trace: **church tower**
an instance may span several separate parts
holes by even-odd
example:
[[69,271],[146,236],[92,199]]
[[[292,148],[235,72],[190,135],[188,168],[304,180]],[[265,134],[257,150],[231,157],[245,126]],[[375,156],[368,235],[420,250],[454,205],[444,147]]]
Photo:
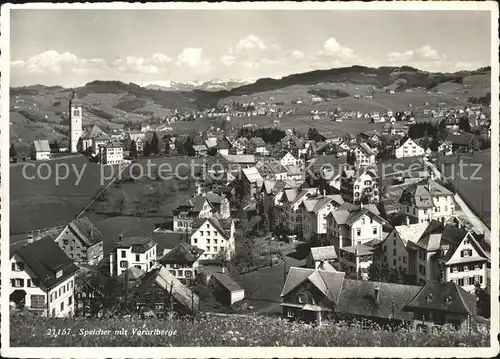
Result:
[[78,145],[79,141],[83,134],[82,127],[83,112],[82,103],[78,98],[76,91],[73,91],[69,106],[70,130],[70,153],[78,153]]

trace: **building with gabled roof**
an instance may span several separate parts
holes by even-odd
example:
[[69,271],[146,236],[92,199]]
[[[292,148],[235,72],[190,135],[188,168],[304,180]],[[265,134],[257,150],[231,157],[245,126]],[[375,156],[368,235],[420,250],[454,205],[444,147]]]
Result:
[[80,263],[91,265],[97,265],[103,258],[103,235],[91,221],[86,217],[81,217],[73,220],[65,227],[60,232],[58,236],[54,240],[73,261]]
[[99,155],[100,163],[104,165],[114,165],[123,163],[123,148],[121,144],[117,142],[110,141],[105,144],[99,147]]
[[291,267],[288,272],[281,294],[281,305],[283,313],[283,317],[288,318],[321,323],[323,316],[333,314],[339,299],[345,275],[343,272],[333,272],[307,268]]
[[220,302],[227,305],[231,305],[235,303],[244,299],[245,294],[244,289],[229,277],[225,274],[218,272],[209,274],[209,286],[213,289],[214,297]]
[[51,151],[50,146],[48,140],[34,140],[31,149],[31,158],[34,160],[48,160],[52,157],[50,155]]
[[113,248],[109,254],[109,260],[110,276],[118,276],[132,266],[133,266],[146,272],[150,271],[157,267],[157,244],[149,237],[124,237],[120,235],[118,240],[114,244]]
[[369,146],[365,141],[357,146],[354,152],[356,161],[356,167],[372,166],[376,164],[376,151]]
[[79,268],[50,237],[45,237],[33,242],[29,241],[21,246],[11,246],[10,261],[11,270],[9,274],[10,284],[10,301],[21,307],[38,312],[44,317],[71,317],[74,313],[74,291],[75,277],[78,272]]
[[235,251],[235,240],[234,236],[235,232],[235,223],[233,219],[219,219],[213,216],[206,218],[198,218],[194,220],[191,234],[190,232],[188,243],[201,249],[204,251],[201,260],[209,260],[216,259],[223,254],[227,259],[231,259],[234,255]]
[[422,223],[423,222],[429,222],[434,219],[439,220],[443,222],[450,217],[454,215],[455,209],[455,202],[453,193],[437,182],[429,178],[426,178],[405,188],[402,193],[400,198],[399,203],[403,205],[405,214],[410,217],[412,222]]
[[340,180],[340,192],[345,201],[356,203],[379,203],[380,197],[378,182],[378,177],[375,171],[372,169],[365,167],[360,174],[356,171],[345,169],[340,173],[339,182]]
[[326,193],[318,194],[310,196],[303,200],[300,206],[302,213],[302,232],[304,240],[319,243],[327,243],[327,215],[332,211],[344,203],[344,201],[340,195],[326,195]]
[[325,264],[329,264],[329,265],[338,259],[336,251],[334,246],[323,246],[319,247],[311,247],[308,255],[306,259],[306,267],[314,269],[319,269],[323,264],[323,268],[325,268]]
[[189,288],[181,283],[169,270],[162,266],[160,266],[141,277],[135,287],[131,290],[130,297],[130,301],[136,311],[142,314],[151,311],[158,317],[164,317],[168,313],[172,311],[181,315],[191,314],[198,310],[199,302],[199,297]]
[[187,241],[181,241],[178,245],[166,253],[158,259],[158,263],[167,269],[178,279],[184,284],[188,284],[196,278],[199,268],[199,260],[204,251],[204,250],[192,245],[188,244]]
[[264,181],[263,177],[261,175],[256,167],[252,167],[248,168],[243,168],[242,171],[243,190],[246,196],[253,198],[257,191],[261,188]]
[[93,125],[86,130],[80,138],[78,145],[79,147],[79,151],[85,151],[92,146],[93,151],[97,151],[101,145],[102,146],[108,143],[112,138],[109,136],[96,125]]
[[468,321],[467,319],[476,314],[476,297],[463,289],[455,283],[451,282],[428,281],[403,308],[403,311],[408,312],[413,314],[413,318],[416,325],[423,325],[431,327],[435,324],[443,324],[448,323],[453,325],[457,328],[467,329]]

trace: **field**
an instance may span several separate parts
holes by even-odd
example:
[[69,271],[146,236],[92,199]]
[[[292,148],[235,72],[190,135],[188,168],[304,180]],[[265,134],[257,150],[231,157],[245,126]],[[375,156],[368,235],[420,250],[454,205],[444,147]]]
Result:
[[[443,175],[447,177],[453,177],[452,182],[454,186],[471,206],[473,211],[479,215],[485,223],[491,228],[491,208],[492,204],[491,191],[491,150],[484,150],[486,151],[477,152],[473,154],[465,154],[460,156],[460,160],[464,163],[462,170],[463,175],[459,175],[460,168],[456,168],[458,162],[456,157],[448,159],[454,162],[441,167],[444,168]],[[453,174],[452,164],[455,164],[455,177]],[[476,169],[479,165],[480,167],[476,174]]]
[[[20,163],[10,167],[10,214],[11,220],[10,227],[11,235],[39,228],[49,228],[55,226],[67,224],[84,208],[101,187],[101,166],[90,162],[83,156],[77,156],[73,158],[57,160],[33,162],[34,167],[26,167],[26,178],[23,174],[23,168],[29,163]],[[62,179],[57,183],[55,174],[57,167],[67,163],[70,169],[67,179]],[[65,177],[65,168],[59,168],[61,177]],[[52,175],[44,180],[49,173],[49,167]],[[35,175],[38,171],[42,176]]]
[[[221,316],[198,314],[194,321],[175,319],[167,321],[154,319],[146,320],[134,319],[110,319],[106,320],[42,318],[18,314],[13,314],[10,320],[11,347],[166,347],[170,346],[183,347],[254,346],[258,347],[303,346],[336,347],[488,347],[490,343],[489,329],[480,328],[470,331],[454,331],[445,327],[442,331],[423,332],[412,330],[385,331],[376,328],[364,329],[358,325],[348,326],[344,323],[325,322],[319,327],[256,315],[250,316],[235,315]],[[137,330],[153,331],[157,330],[170,331],[172,335],[137,335]],[[47,335],[48,328],[56,330],[65,329],[67,335]],[[91,335],[89,330],[110,330],[109,335]],[[124,329],[128,331],[126,335],[118,333]],[[334,357],[336,348],[331,348]]]

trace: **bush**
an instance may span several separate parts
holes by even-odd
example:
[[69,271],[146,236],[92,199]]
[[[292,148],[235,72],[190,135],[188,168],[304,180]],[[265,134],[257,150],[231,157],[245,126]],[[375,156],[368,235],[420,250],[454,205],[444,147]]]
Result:
[[[19,314],[11,316],[11,330],[10,334],[12,346],[40,347],[75,346],[86,347],[99,346],[195,346],[311,346],[340,347],[347,346],[420,347],[459,347],[463,346],[482,347],[490,346],[489,328],[477,328],[471,331],[456,331],[445,326],[439,331],[422,332],[411,329],[399,329],[395,331],[382,330],[376,326],[362,326],[358,324],[349,325],[342,322],[325,322],[321,327],[264,316],[229,316],[223,317],[198,313],[193,323],[190,319],[169,319],[168,324],[165,320],[155,319],[144,320],[135,318],[123,319],[112,318],[105,321],[85,319],[39,318]],[[170,330],[174,335],[141,335],[133,334],[133,330],[156,330]],[[110,330],[110,335],[81,335],[81,330],[95,330]],[[71,329],[68,335],[48,336],[46,331],[50,329]],[[115,332],[127,329],[126,335]]]

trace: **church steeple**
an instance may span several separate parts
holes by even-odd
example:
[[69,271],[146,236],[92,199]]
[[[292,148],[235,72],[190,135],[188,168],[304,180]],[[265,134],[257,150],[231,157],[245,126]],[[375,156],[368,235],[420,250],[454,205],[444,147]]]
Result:
[[70,153],[78,153],[78,144],[81,137],[83,133],[82,126],[83,114],[82,101],[78,97],[77,93],[73,88],[71,98],[69,102],[70,133]]

